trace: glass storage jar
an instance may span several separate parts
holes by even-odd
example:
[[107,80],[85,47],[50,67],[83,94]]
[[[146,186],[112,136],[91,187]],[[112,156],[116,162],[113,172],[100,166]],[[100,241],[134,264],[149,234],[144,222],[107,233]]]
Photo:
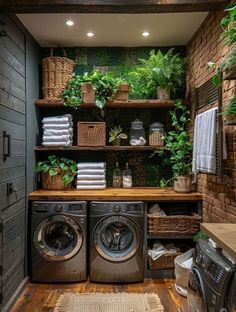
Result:
[[131,123],[130,134],[130,145],[145,145],[146,143],[145,135],[145,131],[143,126],[143,122],[138,119],[137,119]]
[[162,123],[158,122],[153,122],[149,127],[149,145],[154,146],[163,146],[164,144],[164,138],[163,140],[164,132],[164,127]]

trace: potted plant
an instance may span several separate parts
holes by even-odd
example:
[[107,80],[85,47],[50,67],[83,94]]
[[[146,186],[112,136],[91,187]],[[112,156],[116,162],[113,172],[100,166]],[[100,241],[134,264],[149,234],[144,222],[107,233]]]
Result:
[[170,182],[174,180],[174,190],[177,192],[186,193],[191,191],[191,169],[192,165],[191,161],[192,149],[192,143],[190,142],[189,135],[187,129],[187,125],[190,121],[189,117],[189,113],[187,109],[179,99],[175,104],[175,110],[170,112],[172,121],[173,130],[169,131],[164,137],[164,139],[166,144],[164,148],[156,152],[160,155],[167,153],[165,160],[165,163],[171,165],[173,174],[172,178],[168,180],[162,179],[160,183],[160,187],[166,187]]
[[184,78],[185,68],[184,70],[185,61],[183,57],[179,56],[179,54],[173,54],[173,49],[171,49],[165,54],[160,51],[151,50],[149,58],[147,60],[143,59],[139,59],[140,65],[137,65],[135,69],[131,71],[130,76],[132,83],[132,88],[140,98],[149,98],[170,99],[171,95],[175,94],[177,88],[182,86],[184,82]]
[[111,143],[116,146],[120,146],[120,143],[121,139],[127,139],[127,135],[124,133],[122,133],[122,128],[120,126],[116,126],[112,128],[111,129],[109,132],[109,143]]
[[77,171],[77,165],[75,161],[62,157],[57,157],[54,155],[50,155],[47,160],[37,162],[35,170],[37,174],[41,173],[42,179],[42,188],[50,190],[62,190],[71,188],[72,182],[73,181]]
[[223,114],[225,118],[225,124],[230,125],[235,125],[236,123],[236,96],[233,96],[233,97],[230,101],[228,105],[224,111]]

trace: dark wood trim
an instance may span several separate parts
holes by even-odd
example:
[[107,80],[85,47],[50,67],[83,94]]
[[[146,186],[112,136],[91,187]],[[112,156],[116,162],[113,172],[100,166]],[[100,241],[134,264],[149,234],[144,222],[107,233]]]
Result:
[[157,149],[163,148],[163,146],[148,146],[150,145],[142,146],[115,146],[109,145],[111,146],[82,146],[62,147],[49,147],[37,146],[35,147],[35,151],[46,151],[44,152],[53,151],[115,151],[141,151],[153,151]]
[[12,0],[10,1],[0,0],[0,11],[4,12],[19,13],[130,13],[159,13],[182,12],[211,11],[222,10],[230,1],[222,0],[169,0],[167,4],[165,0],[96,0],[56,0],[52,1],[46,0]]

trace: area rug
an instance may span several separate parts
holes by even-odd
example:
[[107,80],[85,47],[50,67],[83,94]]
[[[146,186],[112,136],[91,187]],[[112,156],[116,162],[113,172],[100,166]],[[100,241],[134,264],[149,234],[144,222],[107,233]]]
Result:
[[98,293],[89,293],[81,294],[69,293],[65,293],[59,297],[54,312],[160,312],[164,311],[164,309],[157,294],[140,293],[104,293],[106,294]]

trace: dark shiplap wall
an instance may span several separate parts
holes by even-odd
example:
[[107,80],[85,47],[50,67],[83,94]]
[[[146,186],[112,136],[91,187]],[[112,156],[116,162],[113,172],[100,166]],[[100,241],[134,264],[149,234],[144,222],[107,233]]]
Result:
[[[25,277],[25,240],[26,218],[26,91],[26,81],[25,58],[26,54],[25,43],[25,30],[18,21],[13,17],[0,15],[1,24],[0,31],[4,31],[5,35],[0,37],[0,156],[0,214],[3,230],[1,234],[0,249],[0,260],[2,267],[2,274],[0,278],[0,287],[2,294],[2,304],[0,304],[0,310],[5,311],[7,304],[19,285]],[[11,137],[11,156],[5,161],[3,161],[3,133],[4,129]],[[7,183],[12,182],[16,191],[7,197]]]

